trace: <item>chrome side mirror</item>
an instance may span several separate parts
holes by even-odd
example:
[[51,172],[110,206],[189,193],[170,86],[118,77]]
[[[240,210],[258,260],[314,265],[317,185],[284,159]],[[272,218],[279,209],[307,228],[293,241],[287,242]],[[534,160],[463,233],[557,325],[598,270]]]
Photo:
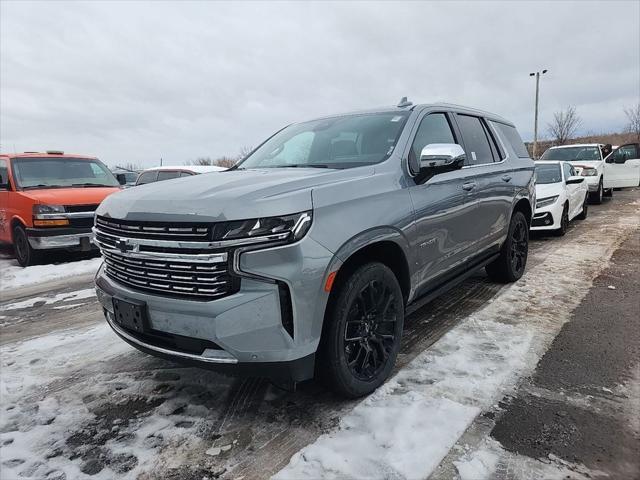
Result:
[[461,146],[457,144],[428,144],[422,149],[420,157],[420,169],[429,169],[442,170],[440,169],[452,170],[457,169],[462,167],[466,158],[466,154]]

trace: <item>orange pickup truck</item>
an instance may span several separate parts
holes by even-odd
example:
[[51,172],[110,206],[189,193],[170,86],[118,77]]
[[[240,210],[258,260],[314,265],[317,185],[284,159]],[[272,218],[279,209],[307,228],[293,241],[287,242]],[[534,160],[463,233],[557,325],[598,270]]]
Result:
[[94,220],[94,211],[105,197],[121,188],[117,180],[108,168],[96,158],[57,151],[41,153],[0,154],[0,242],[13,245],[16,258],[23,267],[39,261],[44,251],[50,249],[61,249],[87,251],[93,248],[91,230]]

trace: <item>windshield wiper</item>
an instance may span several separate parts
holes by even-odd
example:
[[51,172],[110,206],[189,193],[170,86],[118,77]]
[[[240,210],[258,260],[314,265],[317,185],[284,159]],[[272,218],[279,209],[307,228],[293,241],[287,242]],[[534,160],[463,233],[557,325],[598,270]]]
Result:
[[329,165],[325,164],[290,164],[286,165],[278,165],[268,168],[336,168],[334,167],[330,167]]
[[102,184],[94,183],[86,182],[88,183],[77,183],[71,184],[71,187],[111,187],[111,185]]
[[68,188],[68,186],[62,185],[39,184],[38,184],[34,185],[30,185],[22,187],[24,189],[22,190],[31,189],[54,188]]

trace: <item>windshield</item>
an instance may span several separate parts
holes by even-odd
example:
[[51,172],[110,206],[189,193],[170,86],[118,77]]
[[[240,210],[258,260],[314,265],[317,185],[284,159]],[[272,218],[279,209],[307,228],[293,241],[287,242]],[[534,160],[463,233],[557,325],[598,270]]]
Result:
[[560,166],[559,164],[552,164],[544,165],[538,164],[535,166],[536,178],[536,184],[548,184],[557,183],[562,181],[562,176]]
[[12,163],[15,179],[18,186],[24,189],[33,188],[94,187],[116,187],[120,185],[110,170],[98,160],[65,157],[47,158],[31,157],[33,158],[15,158]]
[[590,146],[588,147],[578,147],[556,148],[549,149],[542,155],[541,160],[581,161],[600,161],[601,159],[600,151],[599,147]]
[[276,134],[238,165],[239,169],[300,167],[317,168],[347,168],[378,163],[389,157],[393,150],[410,112],[399,112],[353,115],[317,120],[289,126]]

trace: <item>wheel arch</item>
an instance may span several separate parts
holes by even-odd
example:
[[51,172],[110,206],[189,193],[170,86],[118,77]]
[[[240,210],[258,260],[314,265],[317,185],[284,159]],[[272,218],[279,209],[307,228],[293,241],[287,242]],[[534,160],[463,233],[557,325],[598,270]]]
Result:
[[524,215],[528,225],[531,226],[531,223],[533,215],[533,210],[531,206],[530,202],[528,198],[520,198],[514,205],[512,211],[512,216],[516,212],[520,212]]

